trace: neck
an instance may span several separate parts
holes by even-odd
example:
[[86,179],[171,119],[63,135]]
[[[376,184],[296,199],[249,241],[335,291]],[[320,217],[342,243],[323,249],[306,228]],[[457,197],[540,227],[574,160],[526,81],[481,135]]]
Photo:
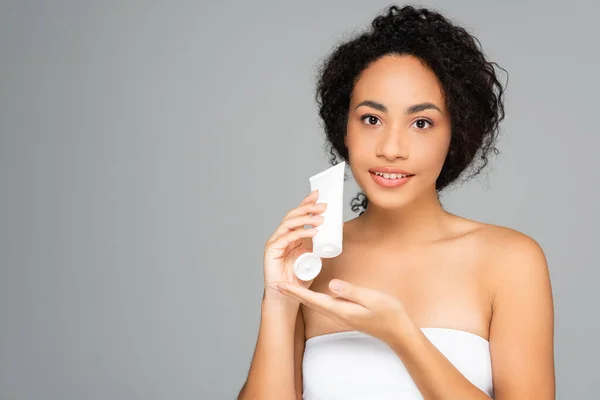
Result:
[[443,236],[448,221],[452,215],[443,209],[435,190],[398,209],[390,209],[382,208],[371,202],[363,214],[359,217],[361,221],[360,230],[366,237],[384,242],[401,240],[405,243],[411,243],[435,241]]

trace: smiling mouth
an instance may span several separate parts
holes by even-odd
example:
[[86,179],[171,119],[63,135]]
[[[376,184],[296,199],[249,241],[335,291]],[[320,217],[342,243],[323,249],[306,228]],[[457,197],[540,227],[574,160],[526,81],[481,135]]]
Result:
[[407,182],[411,180],[414,174],[390,174],[370,171],[371,176],[374,181],[380,186],[386,188],[394,188],[404,186]]
[[371,172],[370,170],[370,173],[377,176],[385,179],[394,180],[414,176],[414,174],[392,174],[377,172]]

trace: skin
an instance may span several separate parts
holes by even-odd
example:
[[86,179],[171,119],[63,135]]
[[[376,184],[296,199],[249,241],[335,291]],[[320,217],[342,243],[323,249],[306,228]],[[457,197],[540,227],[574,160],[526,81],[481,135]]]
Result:
[[[324,306],[335,294],[331,289],[332,280],[339,280],[392,297],[415,327],[441,327],[467,331],[490,341],[495,396],[497,400],[520,398],[553,399],[555,390],[553,342],[553,302],[547,263],[540,246],[530,237],[513,229],[470,220],[444,211],[434,187],[447,153],[451,135],[450,120],[439,81],[433,72],[412,56],[386,56],[369,65],[355,85],[349,109],[346,142],[349,152],[349,164],[355,179],[370,201],[367,211],[344,224],[344,252],[336,258],[323,259],[323,270],[309,286],[282,292],[301,302],[295,352],[301,356],[305,339],[329,333],[357,329],[357,321],[336,317],[342,312],[333,306],[327,313]],[[414,334],[403,343],[392,343],[426,399],[444,398],[434,382],[446,379],[445,388],[458,395],[478,395],[435,351]],[[384,189],[374,181],[367,169],[380,166],[398,167],[415,175],[404,186]],[[408,343],[423,343],[421,355],[403,354],[401,348]],[[423,103],[434,104],[434,108],[406,114],[408,107]],[[387,111],[360,104],[367,99],[386,106]],[[296,367],[296,385],[302,380]],[[310,237],[303,240],[309,245]]]
[[[464,251],[473,233],[484,228],[484,224],[458,217],[443,210],[434,187],[447,153],[450,141],[450,118],[444,106],[444,100],[437,77],[412,56],[386,56],[377,61],[364,71],[354,88],[349,109],[346,142],[349,152],[349,164],[355,180],[371,201],[364,214],[344,223],[344,251],[339,257],[323,260],[323,270],[310,287],[312,291],[327,290],[329,279],[336,278],[397,294],[414,317],[429,314],[423,296],[432,291],[434,304],[441,297],[458,299],[454,294],[459,294],[468,303],[470,309],[477,308],[478,320],[470,322],[467,329],[487,338],[490,315],[490,308],[485,294],[478,293],[479,284],[449,288],[446,276],[441,276],[438,265],[457,264],[457,259],[465,270],[465,256],[457,256]],[[380,187],[372,178],[368,169],[379,166],[398,167],[415,175],[403,186],[391,189]],[[334,327],[309,310],[303,307],[307,337],[335,331]],[[442,111],[431,109],[408,115],[404,112],[409,106],[430,102]],[[376,265],[391,263],[397,279],[391,279],[388,271],[362,267],[365,263]],[[356,106],[367,99],[385,105],[387,113],[368,106]],[[468,299],[478,299],[476,306]],[[461,306],[458,311],[462,315],[466,314]],[[440,310],[442,315],[448,315],[446,310]],[[424,264],[432,266],[423,269]]]

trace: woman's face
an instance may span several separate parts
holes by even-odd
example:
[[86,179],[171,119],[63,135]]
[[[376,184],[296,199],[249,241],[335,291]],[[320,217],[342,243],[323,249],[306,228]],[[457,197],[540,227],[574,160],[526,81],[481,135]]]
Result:
[[[385,56],[372,63],[362,74],[354,87],[348,112],[347,134],[345,140],[349,153],[349,164],[355,179],[372,204],[388,209],[399,208],[425,195],[435,195],[435,183],[439,175],[448,151],[451,133],[450,118],[446,109],[441,87],[436,75],[413,56]],[[402,186],[384,187],[377,183],[369,170],[378,167],[398,168],[413,175]]]

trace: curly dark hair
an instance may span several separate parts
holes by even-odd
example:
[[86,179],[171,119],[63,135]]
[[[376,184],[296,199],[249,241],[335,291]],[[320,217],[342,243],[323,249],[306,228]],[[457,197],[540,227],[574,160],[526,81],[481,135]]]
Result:
[[[448,153],[436,184],[437,193],[458,179],[470,165],[473,171],[465,181],[479,174],[488,163],[490,151],[497,155],[500,151],[494,146],[499,132],[499,123],[504,119],[503,88],[496,76],[494,65],[503,70],[508,78],[508,72],[495,63],[487,61],[478,39],[437,12],[408,5],[401,8],[391,5],[371,22],[370,29],[337,46],[322,62],[317,71],[316,100],[326,136],[326,147],[331,157],[329,161],[333,166],[342,160],[348,162],[348,150],[344,144],[351,93],[359,75],[372,63],[385,55],[411,55],[417,57],[434,72],[441,84],[451,123],[451,138]],[[367,195],[360,191],[351,203],[352,212],[365,211],[369,202]],[[479,166],[475,161],[479,151]]]

